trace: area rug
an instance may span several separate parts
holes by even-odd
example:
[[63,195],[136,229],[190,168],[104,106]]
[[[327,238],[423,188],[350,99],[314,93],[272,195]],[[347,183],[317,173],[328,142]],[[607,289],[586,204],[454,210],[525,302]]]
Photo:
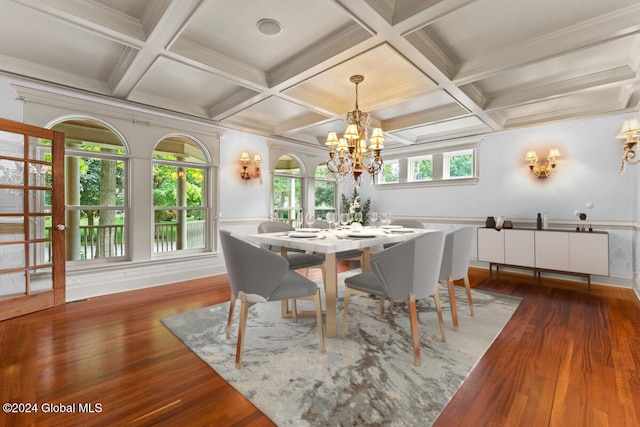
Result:
[[[447,342],[442,342],[432,297],[418,302],[422,367],[414,367],[408,311],[405,304],[396,302],[393,314],[379,319],[379,301],[367,295],[354,295],[350,304],[346,339],[326,339],[326,353],[320,353],[315,318],[300,318],[297,323],[280,316],[280,302],[258,304],[250,310],[241,370],[234,369],[239,309],[236,307],[231,340],[225,339],[225,331],[228,302],[163,319],[162,323],[230,384],[279,426],[426,426],[431,425],[510,318],[521,301],[516,298],[473,290],[475,317],[470,317],[464,287],[455,287],[459,319],[459,332],[452,331],[450,309],[446,287],[441,286],[440,293],[445,319]],[[338,299],[338,322],[340,335],[343,299]],[[345,275],[355,271],[339,275],[339,287],[343,288]],[[299,301],[298,308],[304,310],[306,301]]]

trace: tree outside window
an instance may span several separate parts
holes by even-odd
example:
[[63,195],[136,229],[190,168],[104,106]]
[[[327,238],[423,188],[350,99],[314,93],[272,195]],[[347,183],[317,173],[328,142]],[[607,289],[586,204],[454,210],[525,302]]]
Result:
[[301,170],[299,165],[293,157],[286,155],[282,155],[278,161],[274,170],[273,187],[273,205],[274,207],[273,220],[285,222],[298,227],[302,222],[302,185]]
[[410,180],[415,181],[425,181],[433,179],[433,160],[431,155],[427,156],[423,156],[409,159],[409,169],[411,172],[411,176]]
[[378,175],[378,183],[395,183],[399,182],[400,172],[399,160],[395,159],[393,160],[385,160],[383,168]]
[[473,177],[473,150],[463,150],[461,151],[445,153],[444,160],[444,179],[466,178]]
[[316,218],[326,220],[326,215],[330,212],[335,212],[336,190],[336,182],[331,173],[329,172],[325,162],[317,166],[315,173],[315,212]]
[[86,119],[76,119],[59,123],[52,128],[65,133],[65,175],[66,233],[66,257],[68,261],[121,257],[125,257],[127,252],[125,233],[127,209],[127,203],[125,190],[128,161],[124,144],[115,132],[99,122]]
[[206,182],[207,170],[205,165],[207,161],[205,154],[198,144],[189,138],[182,136],[169,136],[160,141],[155,147],[153,159],[154,248],[156,253],[198,249],[203,251],[207,242],[206,235],[208,228],[206,194]]

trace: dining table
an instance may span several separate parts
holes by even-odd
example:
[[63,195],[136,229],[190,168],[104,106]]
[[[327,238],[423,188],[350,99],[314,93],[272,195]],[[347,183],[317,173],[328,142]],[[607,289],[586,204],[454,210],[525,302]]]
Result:
[[282,256],[286,257],[288,249],[294,249],[324,254],[324,265],[325,273],[324,277],[325,299],[325,337],[334,338],[337,334],[337,309],[338,277],[336,257],[337,252],[353,250],[362,250],[364,254],[364,265],[361,266],[363,271],[367,271],[369,267],[368,260],[371,254],[371,248],[404,241],[415,237],[420,234],[436,231],[428,229],[413,229],[389,226],[391,227],[358,227],[339,229],[325,229],[321,230],[310,228],[286,232],[249,234],[244,236],[249,240],[255,243],[271,247],[280,247]]

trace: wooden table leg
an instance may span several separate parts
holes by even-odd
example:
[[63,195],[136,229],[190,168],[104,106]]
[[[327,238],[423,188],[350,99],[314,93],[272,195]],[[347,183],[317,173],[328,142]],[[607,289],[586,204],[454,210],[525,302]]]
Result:
[[370,270],[369,261],[370,255],[371,257],[371,252],[369,247],[365,247],[367,248],[363,248],[363,264],[360,269],[364,272]]
[[335,338],[337,334],[337,326],[336,322],[337,312],[336,306],[337,294],[337,274],[336,253],[327,253],[325,256],[325,294],[326,316],[325,321],[326,325],[325,334],[327,338]]

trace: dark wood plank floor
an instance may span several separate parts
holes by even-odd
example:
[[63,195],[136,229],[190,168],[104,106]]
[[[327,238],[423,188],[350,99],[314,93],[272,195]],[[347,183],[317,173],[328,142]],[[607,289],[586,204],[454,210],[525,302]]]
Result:
[[[15,414],[0,413],[0,426],[54,425],[221,425],[263,426],[273,424],[160,324],[161,318],[228,300],[229,293],[225,275],[149,289],[96,298],[0,322],[0,403],[11,402],[39,405],[38,412]],[[523,301],[513,318],[476,367],[436,422],[436,426],[514,426],[564,426],[568,425],[621,426],[640,425],[640,304],[631,290],[595,286],[590,293],[585,285],[545,279],[538,286],[529,276],[501,272],[500,278],[490,280],[485,270],[472,270],[472,287],[523,297]]]

